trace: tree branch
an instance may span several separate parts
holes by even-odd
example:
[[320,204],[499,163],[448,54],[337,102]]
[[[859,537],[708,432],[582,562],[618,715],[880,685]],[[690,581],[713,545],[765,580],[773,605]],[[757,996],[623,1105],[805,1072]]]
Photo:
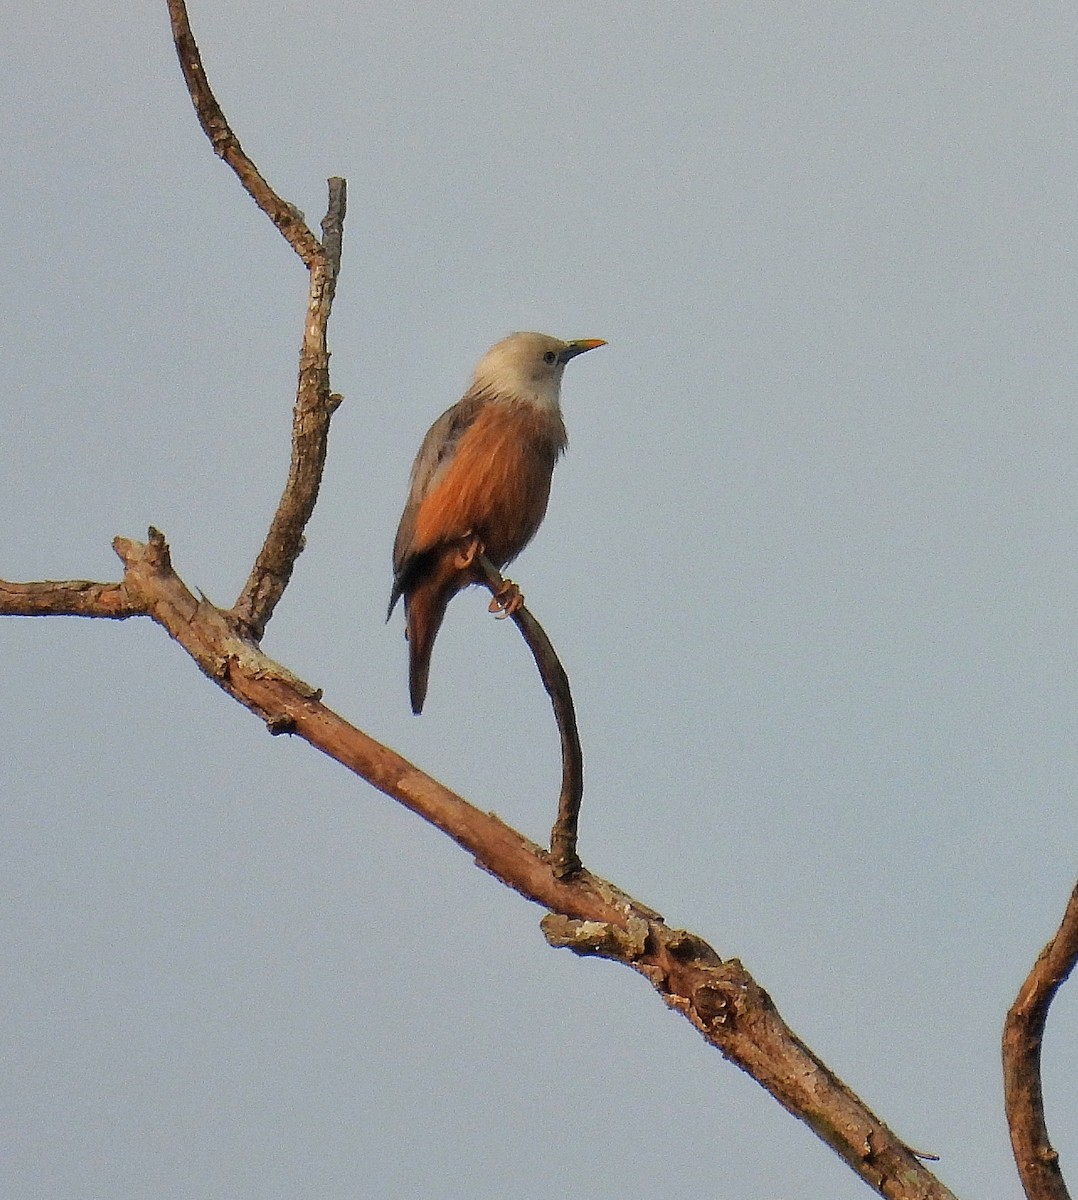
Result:
[[330,421],[342,398],[330,391],[327,331],[340,263],[341,245],[346,205],[346,182],[339,177],[328,180],[329,204],[322,226],[327,244],[311,265],[308,305],[301,350],[297,393],[293,413],[291,455],[287,481],[262,548],[232,614],[259,640],[291,577],[296,559],[304,545],[304,530],[315,508],[327,452]]
[[1040,1062],[1043,1036],[1049,1009],[1056,992],[1070,974],[1078,957],[1078,888],[1077,884],[1071,895],[1058,931],[1040,953],[1007,1015],[1002,1042],[1005,1109],[1015,1161],[1027,1197],[1031,1200],[1070,1200],[1059,1165],[1058,1156],[1050,1142],[1045,1121]]
[[276,193],[243,150],[238,139],[231,129],[210,87],[191,28],[184,0],[167,0],[174,43],[180,65],[197,117],[216,154],[234,171],[244,188],[271,220],[309,269],[323,253],[323,248],[306,224],[302,213]]
[[216,154],[230,166],[260,209],[269,217],[306,265],[310,275],[308,305],[301,350],[297,393],[293,413],[292,450],[287,482],[265,540],[245,585],[232,610],[233,618],[259,640],[291,577],[296,559],[303,548],[303,535],[317,499],[327,448],[330,419],[342,400],[330,390],[327,332],[340,265],[346,202],[346,180],[335,177],[328,180],[328,210],[322,222],[323,242],[317,240],[297,208],[281,198],[262,176],[233,133],[211,89],[192,33],[184,0],[167,0],[175,48],[197,117]]
[[[723,960],[701,937],[668,927],[657,912],[583,869],[571,878],[558,877],[551,856],[491,813],[482,811],[323,705],[319,692],[267,657],[254,641],[239,634],[230,615],[192,593],[173,571],[164,537],[152,528],[145,544],[117,537],[113,545],[124,563],[123,603],[158,622],[188,653],[211,680],[262,719],[272,734],[295,734],[447,834],[493,876],[551,913],[542,922],[549,944],[620,961],[645,976],[671,1008],[680,1013],[729,1060],[747,1072],[826,1143],[872,1188],[892,1200],[955,1200],[915,1156],[785,1024],[770,998],[737,960]],[[42,584],[0,589],[0,614],[18,610],[20,587],[49,588]]]
[[[534,658],[545,688],[551,700],[560,736],[562,764],[562,782],[556,819],[551,832],[551,859],[555,873],[562,877],[569,877],[582,868],[577,851],[578,821],[583,792],[583,756],[568,676],[543,628],[522,603],[511,614]],[[479,555],[476,563],[484,584],[496,596],[503,591],[506,581],[485,555]]]
[[32,616],[48,616],[65,615],[121,619],[140,614],[144,611],[130,600],[122,583],[99,583],[81,580],[60,582],[49,581],[28,583],[16,583],[0,580],[0,613],[7,615]]

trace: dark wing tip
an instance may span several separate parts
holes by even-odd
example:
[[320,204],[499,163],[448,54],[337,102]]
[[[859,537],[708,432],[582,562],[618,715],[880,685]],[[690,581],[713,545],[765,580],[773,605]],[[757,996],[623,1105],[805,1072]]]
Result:
[[403,593],[403,582],[398,575],[394,580],[388,605],[386,615],[386,623],[390,620],[397,604]]

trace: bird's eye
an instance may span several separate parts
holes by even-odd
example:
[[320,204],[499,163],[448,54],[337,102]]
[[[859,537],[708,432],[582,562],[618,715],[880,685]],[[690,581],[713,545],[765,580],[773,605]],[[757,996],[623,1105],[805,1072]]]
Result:
[[556,362],[557,356],[555,352],[550,349],[543,354],[543,361],[548,364],[552,364]]

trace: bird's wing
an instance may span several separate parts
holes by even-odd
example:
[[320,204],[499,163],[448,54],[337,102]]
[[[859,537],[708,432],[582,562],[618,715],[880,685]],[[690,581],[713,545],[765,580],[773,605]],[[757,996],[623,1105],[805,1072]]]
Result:
[[474,422],[486,399],[481,393],[469,393],[439,417],[428,430],[413,464],[408,495],[395,538],[393,554],[394,582],[390,611],[402,592],[409,566],[414,554],[414,538],[417,513],[422,503],[452,461],[462,436]]

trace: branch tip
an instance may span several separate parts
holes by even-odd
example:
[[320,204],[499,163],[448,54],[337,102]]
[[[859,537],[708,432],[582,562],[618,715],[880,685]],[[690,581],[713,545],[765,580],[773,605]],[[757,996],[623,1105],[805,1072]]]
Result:
[[309,269],[322,254],[321,245],[310,231],[298,209],[280,197],[264,178],[242,148],[238,139],[230,127],[210,86],[191,28],[185,0],[167,0],[175,50],[196,115],[214,151],[233,171],[249,195],[279,230]]

